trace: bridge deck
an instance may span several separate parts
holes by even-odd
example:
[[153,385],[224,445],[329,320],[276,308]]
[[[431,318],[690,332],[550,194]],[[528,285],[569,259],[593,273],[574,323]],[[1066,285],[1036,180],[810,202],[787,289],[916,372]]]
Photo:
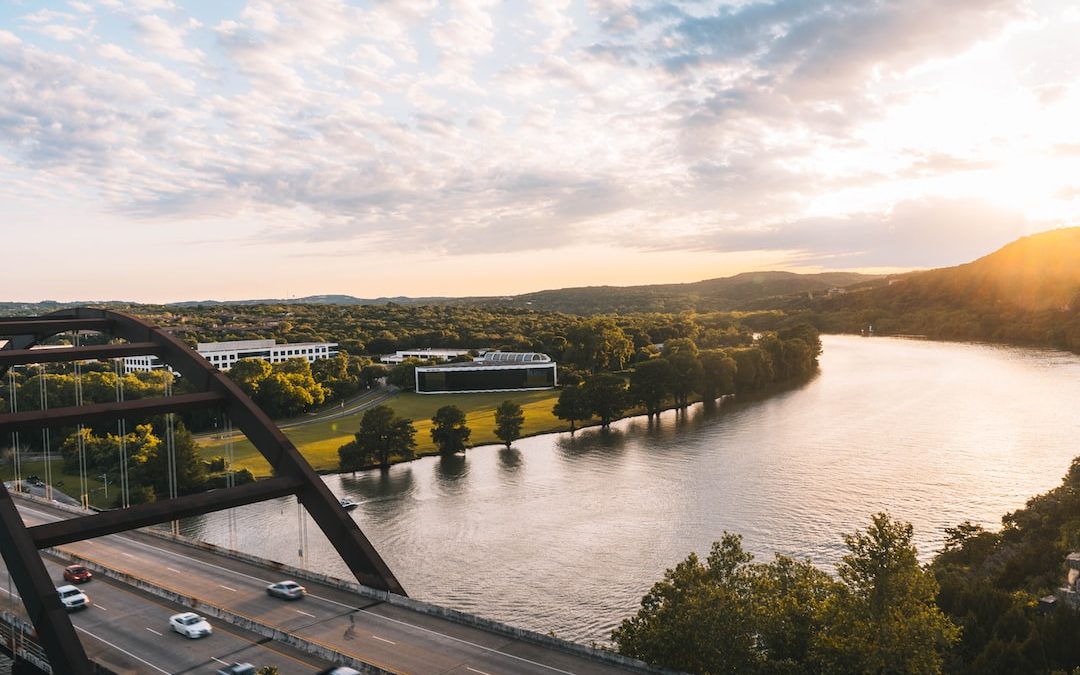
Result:
[[[232,612],[275,627],[392,672],[409,673],[456,673],[465,674],[530,673],[549,675],[557,673],[599,674],[650,671],[614,663],[607,663],[542,644],[483,629],[309,580],[300,580],[310,591],[302,601],[287,602],[266,596],[264,586],[285,576],[271,567],[228,557],[143,532],[136,531],[65,545],[62,550],[185,595],[198,597]],[[20,503],[20,511],[29,525],[72,516],[68,513],[40,503]],[[144,638],[154,642],[156,637],[146,629]]]

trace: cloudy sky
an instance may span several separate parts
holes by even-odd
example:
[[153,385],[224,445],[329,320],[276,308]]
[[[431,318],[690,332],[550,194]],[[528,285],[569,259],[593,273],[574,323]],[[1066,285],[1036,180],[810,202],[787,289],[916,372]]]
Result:
[[950,265],[976,258],[1025,233],[1080,223],[1080,7],[1069,1],[986,0],[629,2],[624,0],[304,2],[217,0],[74,0],[55,2],[0,2],[0,230],[3,246],[0,300],[129,299],[143,301],[285,297],[331,292],[358,295],[498,295],[578,285],[692,281],[759,269],[879,271]]

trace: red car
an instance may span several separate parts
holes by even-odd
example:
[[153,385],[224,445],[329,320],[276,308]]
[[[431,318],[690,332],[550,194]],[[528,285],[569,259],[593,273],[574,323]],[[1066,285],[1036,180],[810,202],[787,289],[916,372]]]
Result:
[[93,575],[90,570],[81,565],[72,565],[64,568],[63,576],[66,581],[73,583],[82,583],[91,580]]

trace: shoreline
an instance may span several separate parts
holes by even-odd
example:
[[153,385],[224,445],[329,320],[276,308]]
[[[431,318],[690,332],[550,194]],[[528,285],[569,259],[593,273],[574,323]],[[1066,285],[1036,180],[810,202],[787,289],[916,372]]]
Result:
[[[741,400],[738,394],[725,394],[713,400],[712,404],[719,408],[729,401],[743,400],[749,403],[769,398],[777,394],[803,386],[820,376],[821,372],[818,366],[810,376],[781,383],[774,383],[756,391],[743,394]],[[601,428],[601,422],[597,422],[576,426],[572,432],[567,424],[561,428],[535,431],[521,436],[514,441],[551,434],[574,433],[587,429]],[[380,469],[380,464],[373,464],[359,468],[355,471],[346,471],[315,469],[319,475],[345,475]],[[438,457],[442,454],[435,451],[431,452],[418,453],[410,459],[399,459],[390,463],[391,467],[400,464],[404,464],[430,457]],[[623,420],[637,418],[648,418],[647,414],[634,407],[634,411],[612,420],[612,424]],[[495,443],[484,443],[469,447],[464,453],[456,453],[452,456],[467,455],[470,450],[486,447],[506,447],[506,443],[499,442]],[[685,409],[705,403],[704,399],[693,397]],[[672,405],[662,409],[658,415],[674,410],[681,410],[680,406]],[[256,476],[257,481],[265,476]]]

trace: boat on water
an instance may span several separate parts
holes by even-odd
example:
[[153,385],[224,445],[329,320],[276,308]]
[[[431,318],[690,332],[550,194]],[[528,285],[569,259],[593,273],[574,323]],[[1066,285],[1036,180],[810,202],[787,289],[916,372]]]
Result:
[[347,497],[342,497],[344,498],[339,498],[339,502],[342,508],[346,510],[350,510],[354,509],[359,506],[359,502],[357,502]]

